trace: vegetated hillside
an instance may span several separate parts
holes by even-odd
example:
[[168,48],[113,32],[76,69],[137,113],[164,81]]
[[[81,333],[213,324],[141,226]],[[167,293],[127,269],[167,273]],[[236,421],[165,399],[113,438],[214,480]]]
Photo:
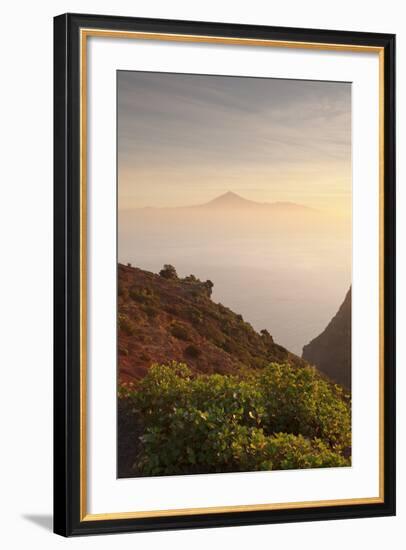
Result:
[[302,358],[314,365],[331,379],[347,388],[351,388],[351,287],[337,313],[330,322],[324,331],[303,348]]
[[263,367],[272,362],[281,363],[288,362],[297,366],[305,365],[304,361],[273,341],[272,337],[265,329],[259,334],[242,317],[221,304],[214,303],[210,298],[213,285],[211,281],[202,282],[192,275],[183,279],[179,279],[173,266],[168,266],[157,274],[127,265],[118,264],[118,354],[119,378],[121,382],[128,382],[143,378],[152,364],[167,364],[172,361],[185,362],[195,374],[234,374],[245,368]]

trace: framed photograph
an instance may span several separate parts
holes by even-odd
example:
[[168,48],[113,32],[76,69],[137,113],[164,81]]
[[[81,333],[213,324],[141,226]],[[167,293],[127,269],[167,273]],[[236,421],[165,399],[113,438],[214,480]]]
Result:
[[63,536],[121,532],[381,516],[395,514],[395,36],[384,34],[67,14],[54,19],[55,314],[54,531]]

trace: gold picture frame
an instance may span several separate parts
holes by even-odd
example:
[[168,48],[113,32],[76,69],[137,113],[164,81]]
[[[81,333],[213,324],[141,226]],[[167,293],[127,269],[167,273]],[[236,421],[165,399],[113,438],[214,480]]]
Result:
[[[76,258],[76,275],[79,281],[75,312],[80,330],[75,339],[77,361],[61,364],[62,350],[57,348],[55,358],[55,381],[60,395],[64,394],[66,403],[72,403],[68,392],[78,388],[80,398],[74,402],[75,412],[69,417],[56,406],[55,417],[57,431],[63,426],[66,441],[75,439],[74,459],[66,449],[63,472],[56,468],[55,489],[55,532],[66,535],[118,531],[128,531],[161,528],[164,517],[168,528],[189,527],[192,520],[197,526],[226,525],[237,521],[248,523],[287,521],[289,512],[293,510],[298,520],[306,518],[306,510],[319,518],[349,517],[393,514],[394,507],[394,450],[393,422],[394,362],[392,345],[394,307],[392,302],[393,278],[392,258],[384,253],[394,240],[394,223],[388,219],[387,210],[393,199],[394,173],[393,102],[394,36],[359,33],[341,33],[337,31],[303,31],[245,26],[223,25],[223,30],[212,24],[163,21],[149,22],[138,19],[64,15],[55,18],[56,135],[64,134],[65,148],[60,142],[55,144],[55,157],[60,166],[56,171],[55,182],[56,199],[68,219],[66,196],[61,190],[76,186],[74,221],[78,246],[70,251]],[[379,496],[366,498],[210,507],[92,514],[87,509],[87,293],[87,100],[87,61],[88,41],[90,37],[122,39],[210,43],[220,44],[320,50],[379,54],[379,131],[380,227],[379,259],[380,268],[379,405]],[[75,483],[74,499],[58,494],[63,479],[63,483]],[[67,64],[75,74],[72,96],[57,92],[70,85]],[[67,135],[66,116],[77,117],[76,135]],[[60,219],[55,219],[55,233],[66,239],[65,228],[60,228]],[[78,149],[73,158],[66,154],[67,141]],[[64,289],[63,301],[69,307],[71,297]],[[60,447],[55,452],[55,460],[60,461]],[[66,381],[68,376],[73,381],[68,391]],[[56,328],[58,343],[61,337],[59,324]],[[56,325],[62,313],[56,309]],[[65,338],[64,355],[69,344]],[[72,176],[66,177],[68,165]],[[66,256],[62,267],[66,272]],[[55,262],[61,262],[56,253]]]

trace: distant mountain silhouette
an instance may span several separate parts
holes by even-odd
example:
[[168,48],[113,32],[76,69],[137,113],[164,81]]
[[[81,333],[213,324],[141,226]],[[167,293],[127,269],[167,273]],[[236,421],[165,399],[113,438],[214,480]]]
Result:
[[289,210],[294,210],[311,211],[311,208],[291,202],[259,202],[246,199],[235,193],[230,191],[227,192],[200,206],[200,208],[210,208],[233,209],[258,209],[265,210],[263,209],[282,210],[284,211]]
[[337,313],[332,319],[324,331],[303,348],[303,359],[314,365],[331,379],[349,389],[351,388],[351,287]]
[[234,210],[261,211],[265,212],[269,211],[282,213],[293,212],[313,213],[317,210],[306,206],[292,202],[285,201],[265,202],[259,202],[247,199],[231,191],[229,191],[207,202],[202,204],[173,207],[145,207],[141,210],[167,210],[165,211],[194,209],[204,210]]
[[255,202],[244,198],[233,192],[229,191],[200,206],[203,207],[207,207],[236,208],[234,207],[241,208],[256,206],[261,206],[261,203]]

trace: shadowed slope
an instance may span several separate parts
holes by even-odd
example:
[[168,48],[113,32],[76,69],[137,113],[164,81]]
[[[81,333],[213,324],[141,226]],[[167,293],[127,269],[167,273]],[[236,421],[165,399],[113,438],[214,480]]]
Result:
[[351,388],[351,287],[337,313],[330,322],[324,331],[303,348],[302,358],[319,368],[319,370],[338,383],[348,388]]

